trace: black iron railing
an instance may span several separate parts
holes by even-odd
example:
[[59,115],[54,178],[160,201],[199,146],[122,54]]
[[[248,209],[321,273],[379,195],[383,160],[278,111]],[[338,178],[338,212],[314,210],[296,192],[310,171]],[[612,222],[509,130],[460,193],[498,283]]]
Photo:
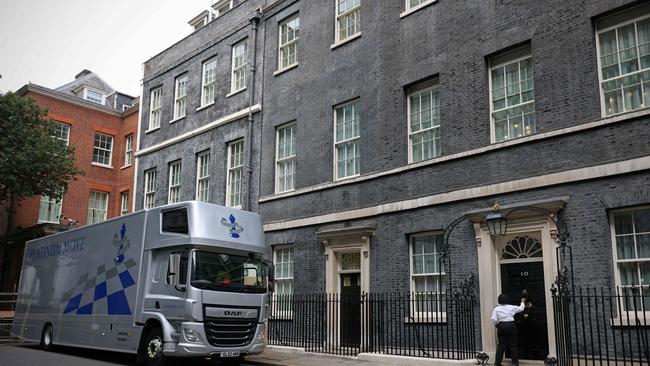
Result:
[[368,293],[355,295],[341,294],[311,294],[273,295],[268,335],[270,344],[303,348],[309,352],[354,356],[362,352],[446,359],[473,359],[477,354],[478,320],[477,302],[474,298],[458,295],[449,296],[441,293]]
[[569,365],[650,365],[650,285],[623,287],[614,289],[602,288],[577,288],[571,292],[561,293],[553,291],[554,322],[556,335],[557,363],[562,366]]
[[0,344],[5,343],[9,343],[11,340],[11,335],[10,335],[13,319],[15,314],[15,310],[17,295],[17,293],[0,293]]

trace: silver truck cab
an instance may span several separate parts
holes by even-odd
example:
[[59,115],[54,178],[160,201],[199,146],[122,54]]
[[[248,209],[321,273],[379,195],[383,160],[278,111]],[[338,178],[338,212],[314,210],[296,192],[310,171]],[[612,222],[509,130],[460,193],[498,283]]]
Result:
[[260,217],[252,213],[199,202],[186,202],[181,204],[162,207],[159,215],[151,212],[147,217],[142,266],[144,284],[135,320],[136,324],[144,327],[139,347],[139,355],[150,364],[161,364],[166,356],[183,357],[212,357],[236,359],[241,356],[263,352],[264,346],[264,326],[269,310],[268,292],[270,267]]

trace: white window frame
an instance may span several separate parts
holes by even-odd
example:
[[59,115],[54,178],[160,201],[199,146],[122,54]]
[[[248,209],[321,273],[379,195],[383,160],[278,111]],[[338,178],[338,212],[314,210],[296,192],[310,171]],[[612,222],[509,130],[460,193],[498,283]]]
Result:
[[[61,214],[62,210],[62,204],[63,198],[56,200],[51,199],[50,197],[45,195],[41,195],[41,198],[39,204],[39,210],[38,223],[56,223],[56,224],[60,223]],[[47,205],[48,214],[46,218],[41,217],[41,212],[44,205]],[[51,214],[58,211],[55,220],[51,219],[54,217]]]
[[[105,105],[106,95],[100,91],[96,89],[85,87],[83,93],[83,99],[96,104]],[[92,100],[94,99],[89,99],[89,92],[97,94],[100,96],[100,101]]]
[[[355,38],[361,34],[361,1],[355,6],[339,14],[339,3],[342,1],[355,1],[353,0],[334,0],[335,12],[335,44],[339,44]],[[357,25],[357,31],[352,34],[347,34],[346,37],[342,38],[340,36],[341,27],[340,23],[340,19],[346,17],[350,15],[355,12],[358,12],[357,16],[358,20]]]
[[196,193],[196,200],[205,202],[209,202],[210,198],[210,152],[208,151],[197,154]]
[[151,208],[155,207],[155,196],[157,185],[157,172],[155,167],[144,172],[145,179],[144,184],[144,195],[143,208]]
[[[226,206],[236,208],[242,208],[242,193],[243,171],[245,154],[244,153],[244,139],[238,139],[228,144],[227,165],[226,199]],[[233,165],[233,152],[241,144],[241,152],[236,153],[241,156],[241,161],[239,165]],[[237,185],[238,192],[233,192],[233,178],[237,176],[239,173],[239,179]]]
[[[219,2],[219,1],[214,4],[213,7],[215,10],[215,17],[217,18],[221,16],[229,11],[233,8],[233,0],[223,0]],[[221,11],[221,10],[227,8],[225,11]]]
[[187,102],[188,76],[187,72],[175,79],[174,108],[173,121],[175,121],[183,118],[186,116]]
[[168,204],[180,202],[181,195],[182,171],[181,159],[173,162],[169,163],[168,168]]
[[[514,140],[536,134],[537,132],[536,109],[535,111],[536,101],[535,97],[534,74],[535,76],[532,60],[532,54],[529,49],[525,56],[518,57],[514,57],[505,61],[495,64],[490,63],[488,71],[489,91],[490,124],[490,137],[491,143],[497,143]],[[493,70],[504,67],[517,62],[518,68],[518,75],[519,79],[518,83],[522,84],[521,75],[521,71],[520,62],[530,58],[531,63],[533,87],[532,89],[533,99],[522,103],[521,99],[519,104],[509,106],[496,110],[494,109],[493,100],[493,85],[492,74]],[[533,114],[535,118],[534,127],[532,132],[518,137],[514,137],[510,136],[505,139],[497,141],[496,138],[496,130],[494,118],[494,113],[495,113],[518,107],[522,107],[531,104],[533,107]],[[507,94],[504,98],[507,100]],[[520,89],[519,94],[522,94]]]
[[[291,309],[291,298],[294,294],[293,287],[293,283],[295,267],[295,251],[293,245],[281,245],[273,247],[274,281],[274,286],[275,290],[273,294],[273,300],[279,304],[273,307],[273,315],[275,319],[292,319],[293,315],[293,309]],[[288,266],[288,272],[286,277],[278,276],[278,271],[279,265]],[[279,293],[278,288],[279,289],[278,283],[282,283],[282,288],[285,289],[288,283],[289,292]],[[283,261],[278,261],[278,253],[282,253],[281,257]],[[288,253],[284,262],[285,252]]]
[[[298,12],[280,22],[278,29],[278,71],[282,71],[287,70],[294,67],[298,65],[298,55],[299,51],[298,47],[300,24],[300,18]],[[282,42],[284,33],[283,28],[295,20],[297,20],[298,24],[298,28],[294,28],[294,33],[295,37],[285,43]],[[283,60],[283,52],[289,48],[295,45],[295,62],[284,65]],[[287,35],[289,34],[289,31],[286,31]]]
[[[408,163],[414,163],[434,159],[441,156],[441,145],[442,141],[441,132],[440,104],[439,85],[437,80],[420,87],[410,88],[407,97],[407,115]],[[417,94],[421,95],[428,92],[434,94],[438,94],[438,103],[437,107],[433,104],[430,110],[432,123],[435,123],[435,119],[433,116],[436,107],[438,111],[438,124],[425,129],[421,129],[415,132],[412,131],[411,116],[411,112],[412,108],[411,103],[411,97]],[[415,160],[413,153],[413,138],[415,135],[424,134],[429,131],[437,131],[437,138],[434,138],[433,143],[433,156],[430,158]],[[433,95],[432,96],[431,103],[433,103]]]
[[400,14],[400,18],[402,18],[423,8],[436,2],[438,1],[436,0],[420,0],[420,3],[416,5],[412,6],[411,7],[410,0],[405,0],[405,11]]
[[65,142],[66,146],[69,146],[69,142],[71,126],[68,124],[62,122],[56,121],[54,121],[55,127],[55,135],[51,136],[57,139]]
[[[247,86],[248,76],[248,38],[245,38],[232,46],[231,78],[231,95],[239,92],[245,90]],[[238,49],[243,46],[243,52],[240,56],[236,56]],[[240,65],[236,66],[237,58],[242,56],[242,61]],[[237,88],[238,82],[239,80],[243,80],[241,87]],[[243,73],[243,77],[238,77],[240,72]]]
[[158,87],[151,90],[150,95],[150,115],[149,120],[148,131],[152,131],[160,128],[161,121],[162,115],[162,87]]
[[[360,99],[357,99],[338,105],[333,108],[333,118],[334,122],[333,127],[333,155],[334,159],[333,163],[334,167],[334,181],[338,181],[353,178],[361,175],[361,165],[360,167],[361,157],[361,152],[360,148],[362,115],[359,109],[359,135],[339,141],[337,141],[337,110],[353,104],[355,105],[355,110],[361,107]],[[356,145],[356,149],[358,156],[357,165],[358,173],[339,177],[338,162],[338,146],[344,144],[352,143],[353,141]]]
[[121,200],[120,203],[120,215],[125,215],[129,213],[129,207],[128,203],[129,199],[129,191],[124,191],[120,193]]
[[[432,231],[430,232],[423,232],[409,235],[409,281],[410,291],[413,295],[414,300],[418,294],[428,294],[449,296],[448,291],[441,291],[440,288],[442,281],[446,281],[445,276],[448,274],[444,271],[415,274],[413,262],[415,254],[414,251],[415,238],[434,236],[443,236],[443,233],[438,231]],[[446,311],[439,310],[437,311],[418,311],[415,307],[415,303],[411,302],[409,311],[415,322],[446,322]],[[420,293],[416,291],[415,277],[437,277],[439,278],[438,283],[439,287],[437,291],[431,292]],[[437,298],[436,300],[437,304],[446,303],[446,299]],[[439,253],[440,248],[436,246],[433,253]],[[432,255],[427,253],[426,253],[422,255]],[[440,261],[439,265],[443,265]]]
[[[113,136],[100,132],[96,131],[95,136],[93,150],[92,164],[95,165],[112,168],[112,153],[114,142]],[[100,155],[96,154],[96,151],[108,152],[108,163],[98,162],[95,157],[100,157]],[[108,140],[103,142],[105,144],[110,144],[110,147],[108,148],[101,146],[102,142],[102,138],[108,138]],[[98,137],[100,138],[99,142],[100,146],[97,145],[98,141]]]
[[[87,225],[88,225],[105,221],[107,217],[109,193],[107,192],[92,190],[90,190],[88,205],[88,210]],[[91,204],[94,202],[99,202],[104,207],[95,207]],[[99,217],[95,215],[96,212],[99,213]]]
[[[637,251],[637,235],[650,235],[650,233],[637,233],[634,221],[632,222],[633,226],[633,233],[617,234],[615,230],[615,215],[621,213],[631,212],[650,209],[650,206],[644,205],[610,211],[609,216],[611,240],[613,260],[613,265],[616,288],[622,289],[630,286],[622,284],[620,272],[618,268],[619,263],[637,263],[645,262],[650,264],[650,258],[639,258]],[[618,259],[617,240],[617,236],[632,236],[634,245],[635,254],[635,258],[631,259]],[[614,319],[618,325],[626,325],[635,326],[633,320],[627,325],[626,318],[627,319],[634,319],[635,310],[624,310],[623,291],[618,295],[621,296],[621,312],[618,319]],[[637,313],[642,317],[650,318],[650,304],[646,303],[646,309],[637,309]],[[637,264],[637,279],[641,278],[640,268]],[[650,286],[650,282],[642,285],[645,286]],[[632,307],[634,306],[629,303]]]
[[[295,160],[296,156],[296,122],[292,122],[277,127],[276,130],[275,169],[275,189],[276,193],[281,193],[295,190],[295,182],[296,164]],[[281,132],[287,129],[291,129],[292,133],[291,146],[293,153],[292,155],[287,155],[280,159],[280,136]],[[286,166],[288,163],[291,167],[291,186],[289,187],[287,183],[287,174],[280,176],[281,169],[281,165]],[[280,189],[283,185],[286,189]],[[284,185],[280,183],[284,180]]]
[[133,134],[130,134],[125,137],[125,154],[124,167],[129,167],[132,163],[132,158],[133,138]]
[[[217,57],[215,56],[203,62],[202,67],[202,76],[201,99],[201,105],[198,109],[214,104],[214,101],[216,93],[216,83],[217,61]],[[207,72],[211,70],[212,80],[208,82],[207,79]],[[209,93],[206,91],[211,90]]]
[[[650,71],[650,67],[642,69],[639,61],[639,70],[626,74],[622,74],[620,68],[620,59],[617,54],[619,68],[619,75],[615,77],[605,80],[603,80],[600,40],[601,34],[615,30],[616,35],[617,53],[620,54],[618,33],[618,29],[631,24],[635,23],[635,50],[639,60],[639,44],[638,31],[636,23],[650,18],[650,14],[647,14],[600,29],[596,25],[596,38],[597,60],[599,83],[599,91],[601,103],[601,117],[609,117],[633,111],[641,110],[650,107],[645,105],[644,92],[646,89],[646,94],[650,94],[650,78],[640,82],[641,88],[641,106],[636,109],[626,110],[624,96],[622,100],[623,108],[620,112],[607,113],[606,101],[604,93],[604,88],[603,84],[608,81],[611,81],[637,75],[641,76],[646,72]],[[644,88],[644,84],[649,84],[649,89]],[[621,88],[621,96],[625,89]]]

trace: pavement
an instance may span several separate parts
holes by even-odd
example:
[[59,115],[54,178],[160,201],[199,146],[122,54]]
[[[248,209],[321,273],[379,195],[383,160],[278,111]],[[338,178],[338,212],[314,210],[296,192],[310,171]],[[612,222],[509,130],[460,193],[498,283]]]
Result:
[[[357,357],[332,355],[306,352],[300,349],[287,347],[270,346],[268,350],[258,355],[248,356],[241,362],[241,366],[318,366],[322,365],[363,366],[461,366],[477,365],[475,360],[468,360],[458,361],[372,354],[361,354]],[[44,351],[34,344],[10,344],[0,346],[0,366],[29,366],[33,365],[54,366],[107,366],[124,365],[133,366],[137,365],[135,355],[124,353],[58,346],[51,352]],[[174,359],[173,365],[192,366],[210,366],[224,365],[219,359],[184,359]],[[542,362],[532,364],[522,363],[521,366],[541,366]]]
[[[31,365],[54,366],[103,366],[126,365],[133,366],[137,365],[134,355],[124,353],[92,350],[79,348],[57,346],[53,352],[42,351],[36,345],[0,345],[0,366],[27,366]],[[353,357],[345,357],[305,353],[293,353],[268,351],[262,354],[248,357],[240,365],[245,366],[269,366],[273,365],[294,366],[342,365],[377,365],[376,362],[361,361]],[[223,364],[217,360],[193,359],[185,360],[181,362],[175,362],[175,364],[186,366],[214,366]]]
[[379,363],[360,360],[355,357],[327,355],[328,354],[319,354],[300,352],[280,352],[268,350],[263,353],[258,355],[250,356],[246,357],[246,363],[250,363],[253,365],[273,365],[296,366],[336,365],[377,365]]

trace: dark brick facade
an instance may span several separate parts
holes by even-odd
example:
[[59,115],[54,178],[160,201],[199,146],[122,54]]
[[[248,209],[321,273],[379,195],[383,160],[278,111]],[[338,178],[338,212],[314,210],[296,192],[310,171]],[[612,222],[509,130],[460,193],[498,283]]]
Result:
[[[166,202],[167,163],[183,157],[183,199],[195,198],[196,153],[211,148],[211,202],[225,203],[226,143],[242,136],[252,147],[252,179],[243,182],[253,201],[247,208],[263,215],[269,245],[293,244],[295,253],[294,292],[321,292],[326,290],[324,244],[316,233],[337,228],[374,226],[376,230],[370,241],[370,291],[410,291],[409,234],[443,230],[451,221],[469,211],[489,208],[493,202],[510,205],[559,197],[569,197],[561,213],[573,238],[576,284],[614,286],[614,272],[609,215],[611,209],[650,204],[650,173],[644,168],[560,182],[549,180],[539,186],[451,199],[444,202],[350,219],[345,212],[357,209],[373,209],[380,205],[439,195],[569,171],[585,170],[650,156],[650,113],[644,110],[612,118],[602,118],[594,21],[605,15],[640,3],[632,1],[565,1],[552,4],[536,1],[439,1],[401,18],[405,1],[361,1],[361,37],[334,47],[335,1],[284,1],[266,2],[247,1],[145,63],[140,149],[145,149],[258,103],[262,111],[253,115],[253,140],[249,140],[246,117],[139,157],[137,207],[142,208],[143,171],[156,166],[158,170],[157,205]],[[490,142],[489,59],[522,45],[530,46],[533,65],[537,133],[530,138],[499,144]],[[427,163],[408,165],[407,94],[409,86],[433,78],[438,79],[440,96],[442,156]],[[333,180],[333,106],[358,98],[361,111],[361,176],[345,181]],[[251,104],[249,90],[230,97],[231,45],[254,33],[248,19],[255,8],[263,5],[257,33],[254,100]],[[297,137],[295,191],[275,195],[275,128],[295,121]],[[451,253],[452,273],[455,282],[478,270],[475,231],[467,221],[453,232]],[[298,66],[278,74],[278,23],[297,13],[300,17]],[[202,62],[216,54],[218,58],[218,88],[214,106],[199,111]],[[171,125],[174,77],[189,72],[188,114],[184,120]],[[163,84],[163,117],[159,131],[147,133],[150,89]],[[277,225],[290,222],[289,230]],[[313,218],[307,225],[298,220]]]

